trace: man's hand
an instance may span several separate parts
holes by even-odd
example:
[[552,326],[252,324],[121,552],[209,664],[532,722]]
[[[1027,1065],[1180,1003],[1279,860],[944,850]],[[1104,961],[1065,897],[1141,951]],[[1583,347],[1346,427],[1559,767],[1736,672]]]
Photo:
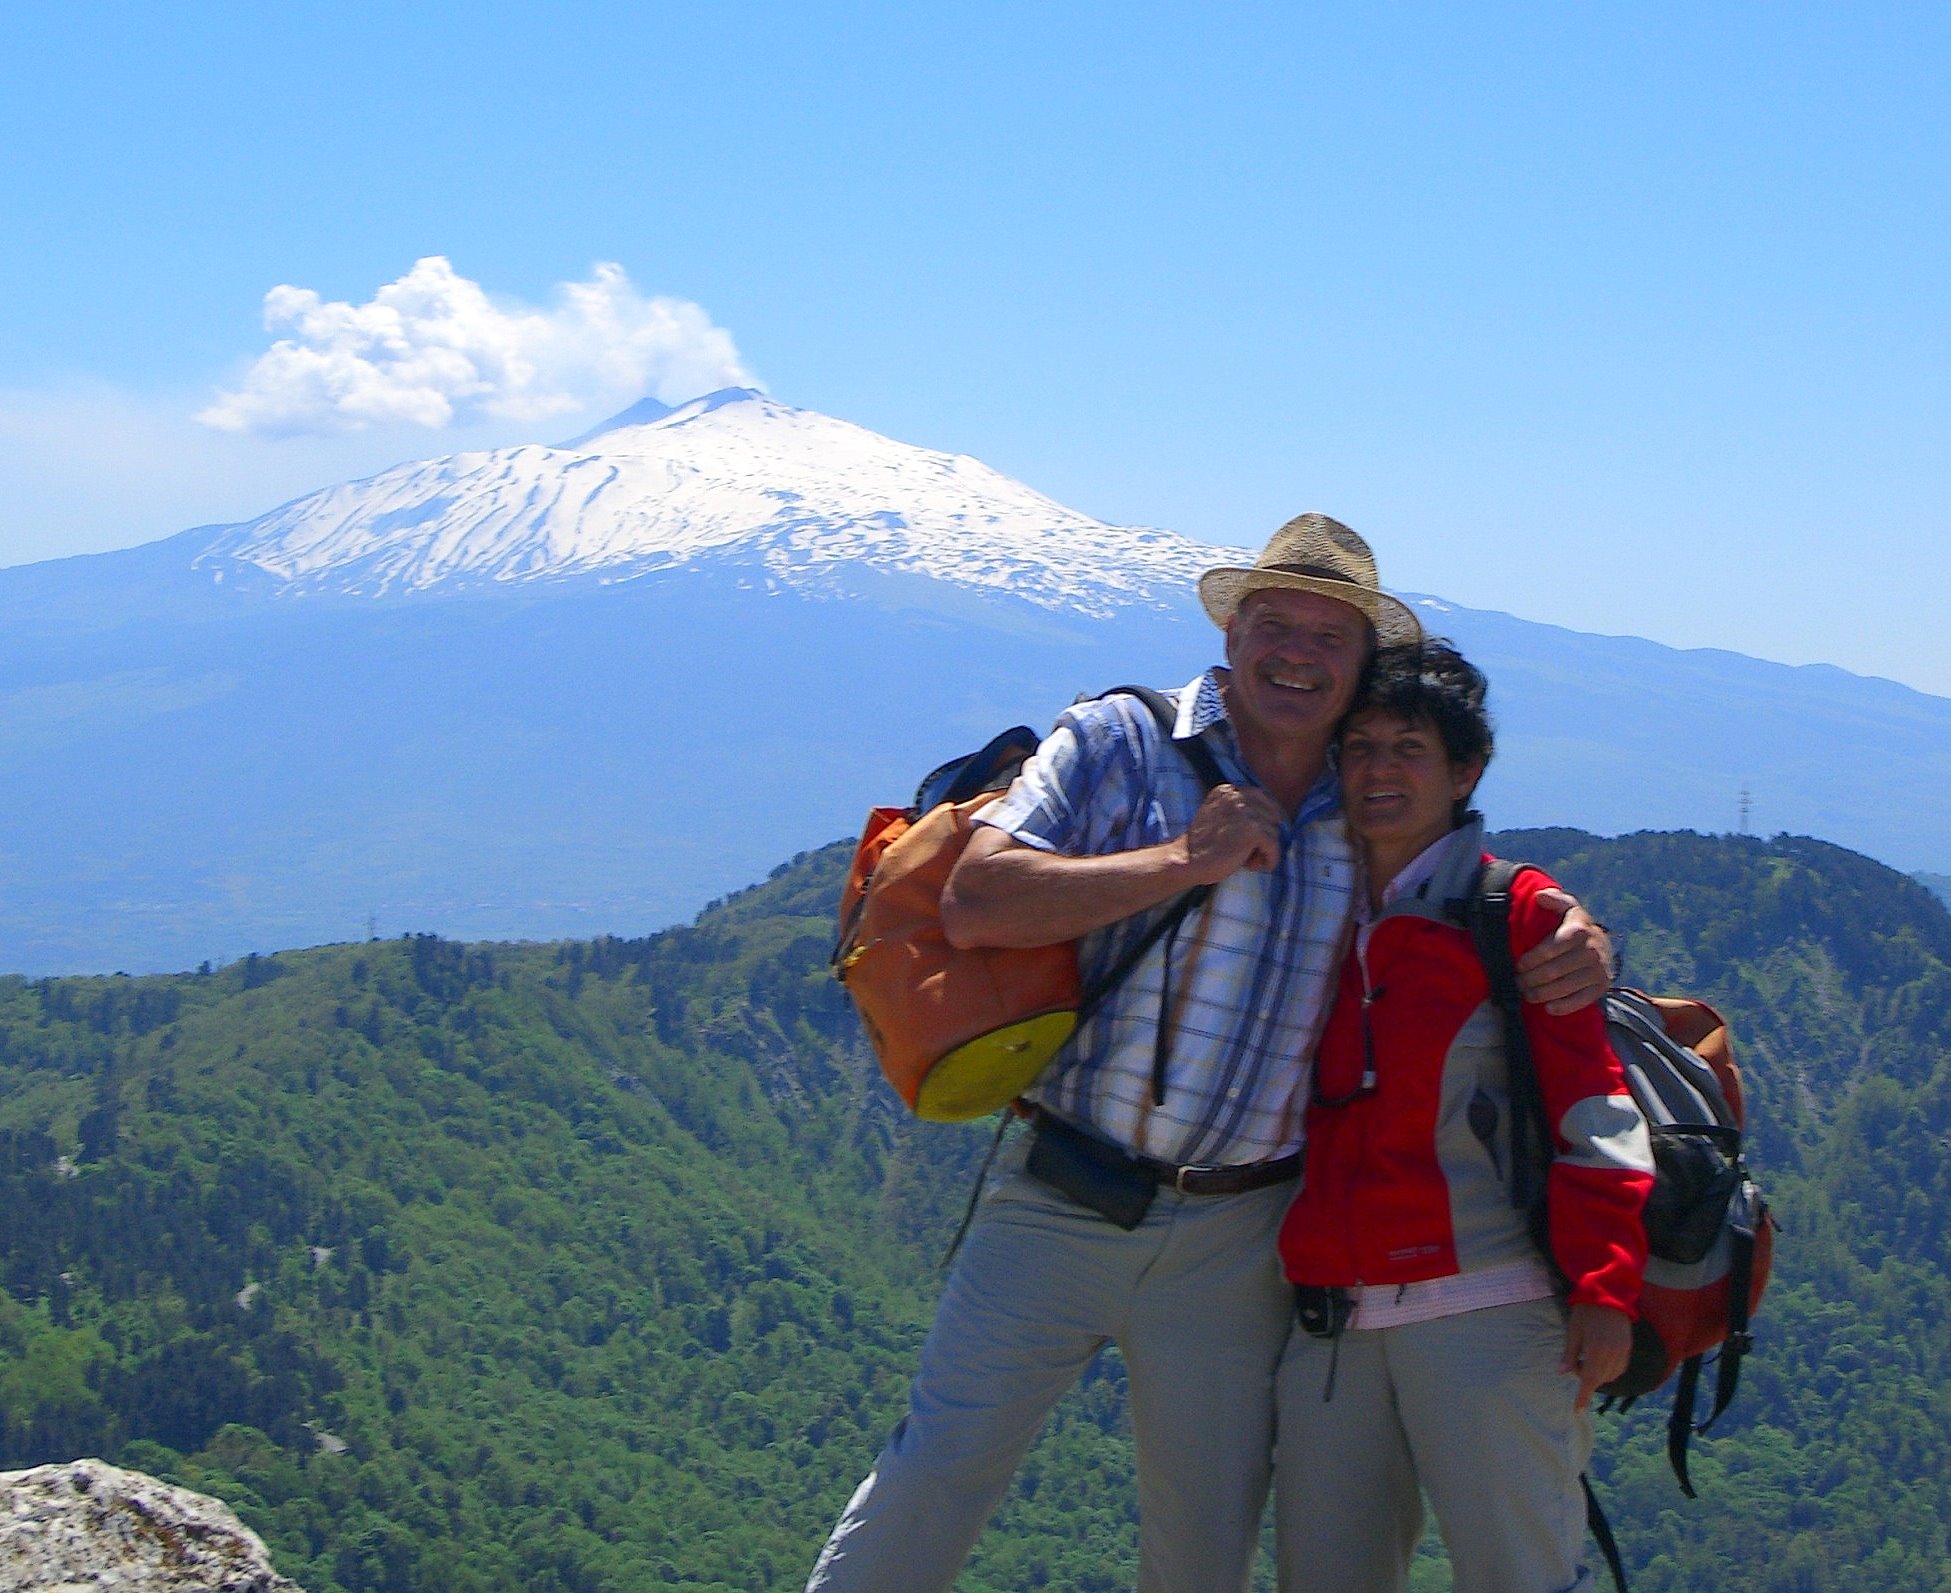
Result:
[[1571,1306],[1561,1372],[1577,1376],[1580,1384],[1575,1409],[1586,1410],[1595,1391],[1620,1376],[1629,1364],[1632,1341],[1632,1322],[1624,1312],[1607,1306],[1588,1303]]
[[1269,871],[1277,866],[1280,858],[1282,814],[1273,799],[1263,790],[1221,783],[1206,795],[1182,841],[1191,884],[1215,884],[1240,870]]
[[1516,967],[1520,991],[1526,1001],[1542,1004],[1555,1017],[1579,1010],[1599,1000],[1611,984],[1612,948],[1606,930],[1591,918],[1570,894],[1554,887],[1537,892],[1536,902],[1563,915],[1557,929],[1518,960]]
[[1187,833],[1151,846],[1100,855],[1068,856],[1042,852],[996,828],[979,823],[942,893],[943,932],[954,947],[1031,947],[1057,944],[1143,912],[1197,885],[1216,883],[1243,868],[1269,870],[1279,862],[1281,815],[1273,800],[1261,790],[1222,785],[1207,794]]

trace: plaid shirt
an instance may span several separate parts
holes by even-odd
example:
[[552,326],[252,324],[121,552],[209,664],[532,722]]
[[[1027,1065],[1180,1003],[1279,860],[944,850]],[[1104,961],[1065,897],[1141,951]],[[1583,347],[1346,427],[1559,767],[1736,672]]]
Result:
[[[1283,827],[1280,867],[1266,873],[1239,871],[1219,884],[1205,905],[1187,915],[1169,949],[1155,946],[1082,1028],[1029,1097],[1064,1119],[1129,1149],[1171,1163],[1223,1165],[1272,1159],[1299,1149],[1315,1045],[1332,995],[1354,901],[1358,869],[1341,818],[1337,780],[1330,769],[1308,792],[1296,817]],[[1005,797],[980,816],[1028,846],[1061,855],[1099,855],[1156,845],[1186,832],[1205,792],[1189,762],[1163,747],[1156,720],[1135,697],[1117,694],[1068,709]],[[1216,671],[1209,671],[1181,691],[1174,740],[1202,735],[1228,779],[1244,787],[1257,784],[1242,764]],[[1088,990],[1170,903],[1083,937],[1078,951]],[[1150,1102],[1164,957],[1170,954],[1173,1015],[1162,1102]]]

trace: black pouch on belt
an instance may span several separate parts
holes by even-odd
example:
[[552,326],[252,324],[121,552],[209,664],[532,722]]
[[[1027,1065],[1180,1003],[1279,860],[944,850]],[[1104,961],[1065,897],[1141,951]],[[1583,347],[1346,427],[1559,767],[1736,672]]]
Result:
[[1147,1213],[1158,1188],[1155,1176],[1122,1152],[1055,1119],[1044,1117],[1037,1125],[1024,1168],[1033,1177],[1127,1231],[1137,1228]]
[[1354,1303],[1349,1291],[1340,1287],[1296,1284],[1294,1288],[1299,1324],[1303,1332],[1312,1337],[1331,1340],[1340,1337],[1353,1313]]

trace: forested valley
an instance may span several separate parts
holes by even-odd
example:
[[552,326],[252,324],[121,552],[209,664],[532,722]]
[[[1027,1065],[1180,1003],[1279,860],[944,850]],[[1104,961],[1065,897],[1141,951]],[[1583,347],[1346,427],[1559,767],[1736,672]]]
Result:
[[[825,960],[845,846],[805,855],[684,927],[636,940],[467,946],[424,935],[266,955],[181,976],[0,980],[0,1468],[97,1455],[226,1498],[309,1593],[592,1593],[634,1589],[763,1590],[800,1586],[826,1528],[898,1415],[938,1273],[990,1131],[915,1124],[880,1082]],[[1729,1016],[1749,1083],[1753,1162],[1786,1230],[1738,1403],[1694,1454],[1698,1500],[1682,1499],[1665,1464],[1663,1400],[1603,1421],[1595,1475],[1641,1593],[1951,1589],[1951,915],[1925,887],[1855,854],[1808,840],[1533,831],[1502,837],[1498,850],[1547,865],[1613,926],[1631,983],[1701,995]],[[1121,1368],[1108,1353],[1054,1418],[962,1585],[975,1593],[1128,1588],[1136,1533]],[[1419,1590],[1447,1585],[1434,1553],[1417,1567]]]

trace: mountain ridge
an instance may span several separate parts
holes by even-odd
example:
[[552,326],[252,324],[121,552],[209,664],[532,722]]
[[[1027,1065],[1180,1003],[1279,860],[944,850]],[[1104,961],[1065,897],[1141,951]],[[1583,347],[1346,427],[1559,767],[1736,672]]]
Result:
[[[681,920],[779,855],[847,831],[870,806],[906,798],[920,774],[1016,723],[1047,725],[1074,697],[1126,680],[1176,688],[1219,659],[1223,641],[1195,600],[1197,572],[1245,553],[1089,519],[960,456],[919,450],[743,390],[682,406],[628,409],[580,449],[536,446],[415,463],[308,495],[251,522],[194,529],[133,550],[0,570],[0,765],[22,773],[0,785],[0,971],[183,968],[269,946],[332,942],[368,922],[479,939],[634,933]],[[1912,869],[1946,870],[1941,793],[1951,785],[1951,701],[1845,672],[1595,636],[1411,595],[1430,628],[1449,633],[1490,676],[1499,747],[1483,790],[1499,824],[1812,833]],[[601,524],[576,519],[595,484],[628,468],[682,490],[608,502]]]
[[[249,957],[199,975],[0,981],[0,1258],[0,1467],[95,1453],[227,1500],[312,1593],[586,1593],[643,1586],[717,1593],[794,1586],[902,1408],[948,1240],[989,1136],[982,1127],[917,1123],[879,1079],[844,996],[827,972],[832,904],[851,849],[842,842],[796,857],[677,928],[641,938],[505,946],[409,936]],[[1613,924],[1633,983],[1708,999],[1728,1017],[1744,1079],[1756,1173],[1786,1225],[1738,1401],[1692,1452],[1697,1501],[1679,1497],[1664,1454],[1664,1396],[1601,1419],[1593,1475],[1641,1593],[1740,1587],[1759,1593],[1909,1593],[1951,1580],[1951,1159],[1951,916],[1919,887],[1872,860],[1817,841],[1655,834],[1608,840],[1563,829],[1499,834],[1497,849],[1547,866]],[[1122,1361],[1107,1352],[1041,1436],[961,1586],[971,1593],[1129,1588],[1137,1541]],[[1441,1562],[1424,1556],[1411,1593],[1444,1588]]]
[[298,498],[256,519],[219,529],[192,564],[218,584],[237,571],[270,579],[272,593],[383,596],[464,585],[576,580],[626,581],[716,560],[751,567],[769,581],[817,592],[837,565],[929,578],[1099,618],[1125,606],[1177,604],[1216,551],[1168,532],[1108,526],[1063,506],[967,456],[916,448],[746,389],[726,389],[674,407],[638,404],[559,448],[527,445],[414,462]]

